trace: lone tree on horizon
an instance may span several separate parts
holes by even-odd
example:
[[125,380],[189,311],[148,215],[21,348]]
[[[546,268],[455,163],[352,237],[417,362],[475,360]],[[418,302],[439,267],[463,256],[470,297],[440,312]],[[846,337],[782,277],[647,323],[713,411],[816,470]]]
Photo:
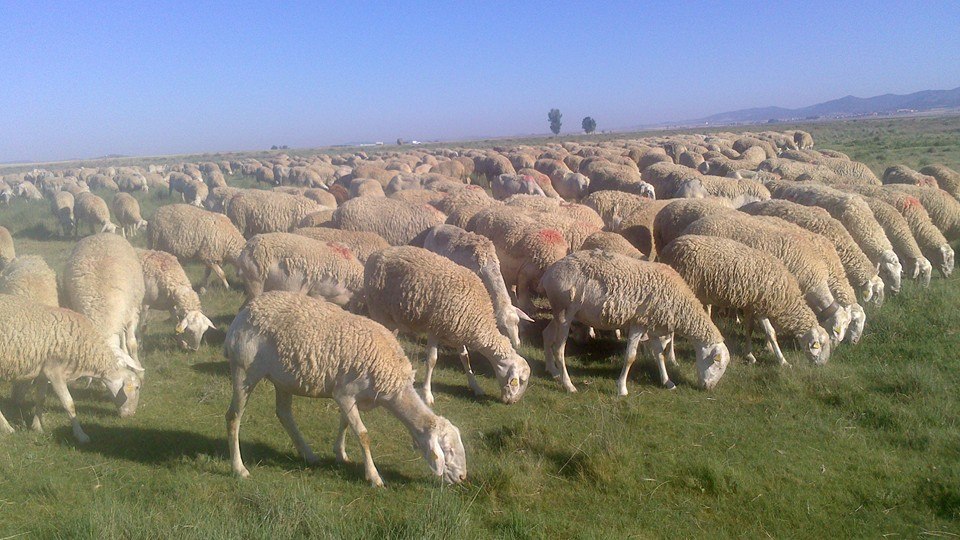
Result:
[[582,119],[582,128],[584,132],[588,134],[593,133],[596,129],[597,124],[595,120],[591,117],[588,116]]
[[560,131],[562,123],[561,121],[562,115],[559,109],[554,108],[549,111],[548,115],[548,119],[550,123],[550,129],[554,135],[558,135]]

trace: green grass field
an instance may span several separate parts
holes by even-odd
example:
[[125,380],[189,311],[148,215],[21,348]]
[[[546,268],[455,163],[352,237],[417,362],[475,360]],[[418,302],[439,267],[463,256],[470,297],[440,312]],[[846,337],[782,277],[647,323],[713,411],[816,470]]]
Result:
[[[471,396],[454,351],[444,351],[435,380],[436,410],[460,427],[468,454],[469,480],[459,487],[438,485],[400,424],[383,409],[364,414],[386,489],[368,488],[360,465],[339,466],[331,453],[339,416],[332,401],[297,399],[294,406],[300,426],[323,461],[316,467],[305,467],[273,414],[273,392],[268,382],[257,389],[244,417],[240,441],[251,479],[234,479],[227,458],[224,417],[232,393],[217,331],[196,354],[177,350],[166,314],[154,313],[141,347],[147,377],[136,417],[120,420],[111,405],[94,389],[74,389],[81,422],[93,441],[84,447],[74,443],[65,415],[49,397],[43,435],[25,430],[6,384],[0,384],[0,409],[20,431],[0,440],[0,538],[281,538],[300,537],[359,538],[778,537],[955,537],[960,535],[960,360],[960,280],[955,276],[922,290],[908,283],[880,309],[869,307],[867,329],[859,346],[841,346],[824,368],[813,368],[784,340],[793,369],[780,369],[764,349],[757,366],[740,363],[741,339],[732,323],[722,326],[735,357],[716,392],[696,391],[692,354],[685,342],[678,352],[681,368],[672,372],[677,391],[661,390],[651,359],[637,362],[626,399],[614,396],[622,346],[610,340],[567,349],[577,394],[566,394],[544,372],[538,337],[527,337],[522,351],[536,373],[524,400],[513,406]],[[846,150],[881,173],[883,167],[900,162],[916,166],[927,160],[960,166],[960,117],[809,125],[819,147]],[[19,254],[40,253],[59,271],[72,245],[59,239],[46,202],[18,203],[0,210],[0,223],[13,231]],[[228,326],[243,299],[239,292],[212,288],[203,298],[206,312],[222,330]],[[475,363],[488,394],[497,395],[494,381],[482,361]],[[140,196],[147,219],[167,198]],[[418,366],[425,341],[402,342]],[[358,443],[348,440],[352,458],[360,458]],[[187,272],[198,281],[201,269],[190,266]]]

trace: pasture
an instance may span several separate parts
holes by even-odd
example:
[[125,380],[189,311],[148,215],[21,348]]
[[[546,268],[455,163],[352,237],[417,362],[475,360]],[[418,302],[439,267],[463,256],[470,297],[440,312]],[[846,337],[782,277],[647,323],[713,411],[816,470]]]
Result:
[[[527,333],[521,352],[535,372],[522,402],[508,407],[495,399],[497,387],[485,361],[473,362],[489,398],[473,398],[454,350],[443,350],[434,381],[435,410],[460,427],[468,454],[469,480],[459,487],[442,486],[431,476],[402,425],[380,408],[364,415],[385,489],[367,487],[355,438],[347,439],[353,464],[341,467],[332,456],[339,415],[332,400],[295,399],[294,411],[303,432],[323,461],[315,467],[305,466],[274,415],[273,391],[267,382],[256,389],[243,420],[240,445],[252,477],[240,481],[230,474],[223,418],[232,394],[221,348],[223,334],[243,300],[235,275],[233,291],[212,286],[202,298],[206,312],[222,332],[210,332],[198,353],[178,350],[167,314],[153,313],[140,347],[147,376],[137,415],[123,421],[95,388],[74,390],[80,420],[93,442],[81,447],[73,440],[67,418],[50,397],[43,435],[26,430],[6,384],[0,385],[0,408],[19,432],[0,439],[0,538],[272,538],[312,537],[331,538],[752,537],[878,537],[882,535],[952,537],[960,535],[960,278],[935,278],[927,291],[906,280],[900,296],[889,296],[883,307],[867,306],[868,321],[861,344],[840,346],[824,368],[811,367],[784,337],[785,352],[794,368],[782,370],[761,346],[756,366],[741,362],[739,331],[726,321],[722,327],[734,358],[716,392],[697,391],[691,348],[678,339],[679,370],[670,368],[677,390],[661,390],[652,359],[639,359],[629,382],[630,396],[615,396],[623,345],[608,338],[582,347],[568,345],[568,363],[579,394],[568,394],[544,373],[539,335]],[[901,163],[916,167],[937,161],[960,169],[960,117],[860,121],[804,125],[821,147],[847,152],[881,174],[886,166]],[[73,244],[60,239],[48,202],[16,202],[0,209],[0,224],[12,230],[19,254],[40,254],[59,272]],[[426,340],[401,341],[411,360],[419,367]],[[169,198],[138,194],[146,219]],[[198,265],[186,265],[194,284],[203,276]],[[231,184],[252,186],[252,178],[232,177]]]

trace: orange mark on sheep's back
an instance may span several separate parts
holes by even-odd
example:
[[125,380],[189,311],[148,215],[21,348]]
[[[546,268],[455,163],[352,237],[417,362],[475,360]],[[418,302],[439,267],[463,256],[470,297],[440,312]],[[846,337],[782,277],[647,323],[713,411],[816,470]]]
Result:
[[327,242],[327,246],[333,251],[338,254],[343,258],[349,260],[353,258],[352,252],[349,247],[343,244],[336,242]]
[[565,242],[563,235],[558,230],[552,229],[542,229],[539,233],[539,238],[546,243],[555,244],[559,244]]
[[904,209],[918,208],[922,208],[922,205],[919,200],[914,197],[909,196],[904,198],[903,205]]

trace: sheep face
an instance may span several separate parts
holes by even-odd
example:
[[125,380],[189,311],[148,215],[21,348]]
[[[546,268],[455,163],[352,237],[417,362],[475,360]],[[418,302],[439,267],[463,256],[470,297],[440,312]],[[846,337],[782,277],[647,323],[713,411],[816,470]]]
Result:
[[944,278],[949,277],[952,273],[954,266],[954,251],[947,243],[939,247],[940,256],[941,260],[938,264],[938,270]]
[[415,438],[415,443],[434,474],[450,484],[458,484],[466,479],[467,471],[465,452],[458,428],[446,419],[438,416],[435,423],[422,438]]
[[862,285],[860,290],[861,296],[864,302],[868,302],[872,301],[879,306],[883,303],[885,286],[883,281],[880,277],[875,275]]
[[846,308],[850,314],[851,320],[847,332],[847,341],[853,344],[857,344],[862,336],[866,317],[863,307],[858,304],[852,304]]
[[816,326],[805,333],[801,338],[807,358],[816,365],[822,365],[827,362],[831,353],[831,348],[830,337],[825,329]]
[[901,276],[903,268],[895,254],[891,251],[885,251],[881,256],[878,268],[878,272],[883,276],[884,282],[888,284],[890,291],[894,294],[899,293],[901,288]]
[[851,322],[851,314],[846,308],[839,308],[834,313],[823,322],[823,326],[827,329],[831,340],[835,343],[841,342],[845,337]]
[[178,342],[182,348],[194,351],[198,350],[203,336],[208,329],[216,329],[215,325],[203,314],[199,311],[189,311],[179,323],[175,329]]
[[703,389],[712,390],[717,384],[722,377],[730,360],[730,355],[725,343],[718,343],[696,347],[696,363],[699,384]]
[[917,261],[918,274],[916,278],[924,288],[925,287],[929,286],[930,280],[932,276],[932,265],[929,260],[921,256]]
[[114,404],[118,407],[119,417],[124,418],[133,416],[138,406],[140,389],[142,385],[142,368],[136,369],[131,366],[136,363],[128,356],[130,362],[119,368],[112,376],[108,376],[105,382]]
[[503,328],[499,328],[503,334],[508,337],[513,347],[516,348],[520,347],[519,327],[520,321],[535,322],[530,317],[519,308],[514,307],[511,309],[507,309],[504,317]]
[[497,377],[498,381],[501,386],[501,401],[506,404],[518,403],[525,391],[529,382],[531,370],[526,360],[516,353],[513,353],[501,363],[507,367],[497,370]]

